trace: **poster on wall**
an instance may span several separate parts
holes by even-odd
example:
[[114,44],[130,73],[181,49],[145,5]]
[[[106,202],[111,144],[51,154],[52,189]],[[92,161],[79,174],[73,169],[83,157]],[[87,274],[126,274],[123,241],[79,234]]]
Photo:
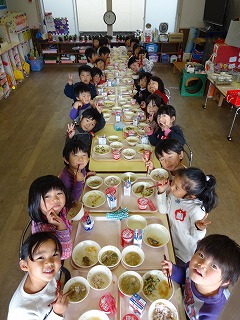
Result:
[[52,13],[45,13],[45,24],[48,32],[53,32],[57,31],[55,29],[54,19]]
[[0,0],[0,10],[7,9],[6,0]]

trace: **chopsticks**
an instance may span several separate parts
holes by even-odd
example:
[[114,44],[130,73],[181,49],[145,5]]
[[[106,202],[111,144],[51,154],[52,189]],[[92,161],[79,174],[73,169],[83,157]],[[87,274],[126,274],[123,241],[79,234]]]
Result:
[[[145,188],[147,189],[151,189],[159,186],[163,186],[164,184],[158,183],[158,184],[151,186]],[[169,183],[167,182],[169,181],[165,182],[165,184]]]
[[80,164],[78,164],[77,170],[74,176],[74,187],[76,184],[77,178],[77,174],[79,170]]
[[[58,298],[56,298],[53,302],[49,303],[48,306],[49,307],[56,303]],[[71,289],[68,290],[68,291],[63,294],[63,296],[67,294],[73,290]]]
[[[168,269],[166,270],[167,272],[168,286],[169,288],[173,288],[172,287],[171,277]],[[164,255],[164,260],[167,260],[165,253]]]

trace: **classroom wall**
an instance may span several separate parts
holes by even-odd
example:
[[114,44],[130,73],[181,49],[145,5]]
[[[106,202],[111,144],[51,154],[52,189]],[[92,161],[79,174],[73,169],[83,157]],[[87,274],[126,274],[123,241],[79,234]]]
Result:
[[8,11],[23,13],[26,13],[30,29],[31,28],[39,28],[39,21],[37,7],[37,0],[32,0],[31,2],[26,0],[25,1],[21,0],[6,0],[7,7]]
[[180,17],[180,28],[188,28],[193,27],[200,28],[204,27],[203,17],[205,2],[205,0],[183,0],[182,3],[182,9]]

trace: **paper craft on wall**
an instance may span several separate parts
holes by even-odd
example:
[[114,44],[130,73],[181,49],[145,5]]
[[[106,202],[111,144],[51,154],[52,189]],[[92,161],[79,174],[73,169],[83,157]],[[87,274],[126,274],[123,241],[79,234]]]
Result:
[[55,26],[54,19],[52,15],[52,13],[48,12],[50,13],[45,13],[45,24],[48,32],[54,32],[56,31]]
[[54,20],[56,32],[56,34],[68,35],[69,33],[69,25],[68,20],[65,16],[65,18],[61,17],[63,18],[55,18]]

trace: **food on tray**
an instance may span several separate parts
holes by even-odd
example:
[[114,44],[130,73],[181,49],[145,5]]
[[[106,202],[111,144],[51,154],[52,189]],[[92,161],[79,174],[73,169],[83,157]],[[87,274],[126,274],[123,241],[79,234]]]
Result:
[[90,282],[91,286],[95,288],[96,289],[103,289],[108,286],[109,282],[109,280],[106,274],[102,273],[99,273],[95,274],[95,275],[91,277]]
[[157,303],[155,306],[155,308],[153,314],[153,320],[172,320],[174,319],[174,315],[172,311],[167,306],[162,303]]
[[108,176],[110,177],[106,177],[104,181],[107,186],[112,186],[110,187],[117,186],[119,185],[121,181],[119,177],[117,176]]
[[94,147],[94,152],[97,154],[102,155],[106,154],[110,152],[110,147],[107,145],[98,145]]
[[96,206],[96,204],[101,197],[101,195],[95,194],[91,194],[90,196],[89,194],[88,200],[92,205],[92,207]]
[[109,250],[107,251],[102,254],[101,261],[104,265],[109,266],[115,265],[118,261],[118,257],[117,253],[111,250]]
[[116,142],[120,141],[120,138],[117,136],[113,136],[115,135],[107,137],[107,140],[110,142]]
[[141,184],[139,185],[133,190],[134,192],[137,196],[141,195],[143,197],[147,197],[151,196],[154,192],[153,188],[150,189],[148,185],[147,187],[146,184]]
[[135,182],[137,178],[136,175],[132,174],[134,175],[127,175],[123,176],[123,181],[128,181],[129,179],[131,183]]
[[141,288],[141,284],[139,280],[136,276],[132,275],[127,275],[123,277],[121,282],[120,284],[120,288],[123,293],[129,295],[133,295],[133,293],[138,292]]
[[157,181],[160,181],[165,179],[167,178],[163,175],[159,174],[153,174],[152,176],[152,180],[153,179]]
[[105,100],[103,103],[104,106],[106,107],[110,107],[114,106],[115,102],[110,100]]
[[143,291],[145,295],[146,296],[152,301],[153,301],[160,298],[164,299],[168,299],[169,295],[169,289],[168,284],[166,280],[160,280],[157,275],[149,275],[144,281],[143,287]]
[[148,276],[144,281],[143,288],[144,295],[145,294],[147,296],[151,295],[158,285],[160,281],[160,280],[157,276],[153,275]]
[[88,258],[90,257],[84,256],[83,256],[82,260],[82,264],[86,266],[88,266],[92,265],[93,262]]
[[160,244],[160,242],[155,239],[151,237],[148,237],[147,239],[148,243],[152,246],[154,246],[158,247]]
[[97,190],[95,191],[90,191],[85,194],[82,199],[83,204],[87,206],[92,208],[94,207],[98,207],[104,204],[105,200],[105,194],[102,192]]
[[69,291],[68,297],[69,301],[73,302],[77,302],[82,300],[86,297],[87,293],[87,289],[85,285],[84,284],[80,282],[76,282],[70,286]]
[[147,150],[152,151],[152,147],[150,145],[144,144],[139,144],[137,145],[136,146],[136,150],[139,154],[143,154],[145,150]]
[[140,255],[138,253],[134,252],[131,252],[127,253],[124,259],[125,263],[128,265],[132,266],[136,266],[140,263],[141,259]]
[[88,185],[90,187],[96,187],[100,185],[101,183],[101,181],[99,180],[93,180],[89,182]]

